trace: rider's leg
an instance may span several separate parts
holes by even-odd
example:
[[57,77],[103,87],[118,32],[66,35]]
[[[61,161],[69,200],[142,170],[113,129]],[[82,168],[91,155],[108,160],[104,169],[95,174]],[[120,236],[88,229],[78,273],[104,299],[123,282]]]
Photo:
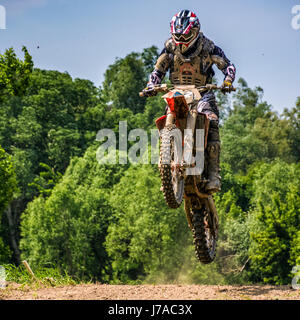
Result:
[[198,112],[202,112],[207,114],[210,121],[210,125],[208,135],[207,143],[208,163],[208,177],[209,181],[206,186],[206,190],[210,192],[217,192],[221,190],[221,178],[219,174],[220,170],[220,150],[219,123],[219,111],[216,103],[214,94],[210,92],[205,94],[201,100],[200,100],[197,108]]

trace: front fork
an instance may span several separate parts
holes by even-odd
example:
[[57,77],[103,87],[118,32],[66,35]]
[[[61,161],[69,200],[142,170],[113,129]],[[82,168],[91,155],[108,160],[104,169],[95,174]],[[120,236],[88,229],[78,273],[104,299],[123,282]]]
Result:
[[184,162],[188,164],[192,163],[193,152],[194,144],[194,133],[196,124],[197,116],[197,111],[193,109],[191,109],[188,114],[187,119],[186,126],[186,130],[184,136]]
[[165,126],[168,127],[172,127],[174,123],[176,118],[176,114],[173,112],[168,112],[167,114]]
[[[191,108],[188,113],[186,119],[176,119],[176,113],[168,111],[166,119],[165,127],[172,128],[176,121],[176,126],[180,129],[183,136],[183,141],[182,146],[184,146],[183,161],[183,166],[189,167],[193,162],[194,137],[195,128],[198,114],[196,109]],[[201,172],[198,173],[201,174]]]

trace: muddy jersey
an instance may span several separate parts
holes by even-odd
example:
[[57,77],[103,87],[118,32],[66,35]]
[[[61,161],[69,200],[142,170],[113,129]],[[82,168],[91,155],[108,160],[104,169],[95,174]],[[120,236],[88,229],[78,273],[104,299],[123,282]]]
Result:
[[211,82],[214,75],[213,65],[216,65],[223,73],[226,79],[234,82],[236,70],[235,67],[225,55],[222,49],[217,46],[210,40],[200,33],[198,40],[192,48],[183,55],[176,46],[171,37],[166,42],[164,48],[156,62],[154,71],[151,74],[149,78],[149,83],[154,84],[160,84],[168,71],[171,83],[175,85],[196,85],[196,87],[203,86]]

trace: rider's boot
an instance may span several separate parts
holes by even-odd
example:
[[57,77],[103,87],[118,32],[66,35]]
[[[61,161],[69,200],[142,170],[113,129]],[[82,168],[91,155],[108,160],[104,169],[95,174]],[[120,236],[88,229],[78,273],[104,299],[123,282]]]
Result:
[[211,193],[220,191],[221,189],[221,178],[219,174],[220,172],[220,145],[218,125],[215,125],[211,120],[211,124],[208,137],[209,139],[207,147],[208,157],[208,178],[209,182],[207,183],[206,188],[207,192]]

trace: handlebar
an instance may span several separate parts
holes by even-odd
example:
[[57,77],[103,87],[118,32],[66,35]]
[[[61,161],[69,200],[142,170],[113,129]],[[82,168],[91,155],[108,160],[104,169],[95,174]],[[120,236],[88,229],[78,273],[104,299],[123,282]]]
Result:
[[[168,92],[174,88],[175,87],[168,87],[167,84],[163,84],[159,85],[155,85],[153,88],[153,91],[160,92]],[[139,92],[139,96],[141,97],[145,97],[145,93],[142,91],[143,92]]]
[[222,90],[220,91],[224,90],[224,91],[229,93],[233,91],[236,91],[236,88],[231,86],[232,87],[225,87],[225,88],[221,86],[219,86],[212,84],[208,84],[205,86],[197,87],[197,89],[201,92],[208,90]]
[[[214,84],[207,84],[207,85],[199,87],[193,86],[193,88],[197,88],[200,93],[209,90],[222,90],[228,93],[233,92],[231,91],[236,91],[236,88],[234,87],[230,87],[226,88],[218,86]],[[160,92],[168,92],[176,88],[177,87],[183,90],[184,86],[169,86],[168,88],[167,84],[162,84],[160,85],[156,85],[153,87],[153,91]],[[141,97],[145,97],[145,92],[139,92],[139,96]],[[192,87],[190,86],[186,86],[188,90],[188,87]]]

